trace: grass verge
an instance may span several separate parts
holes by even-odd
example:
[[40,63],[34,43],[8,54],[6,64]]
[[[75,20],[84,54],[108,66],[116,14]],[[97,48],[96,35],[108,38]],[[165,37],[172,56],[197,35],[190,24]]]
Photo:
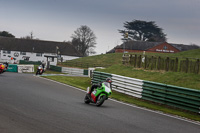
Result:
[[139,69],[135,69],[135,68],[131,66],[119,65],[114,65],[105,69],[98,69],[98,71],[100,71],[108,73],[116,74],[128,77],[136,78],[138,79],[150,81],[157,82],[165,84],[178,86],[183,87],[200,90],[200,74],[185,73],[177,72],[172,72],[158,71],[154,71]]
[[[148,108],[148,109],[160,111],[164,113],[180,116],[186,118],[197,121],[200,121],[200,115],[196,113],[188,112],[183,110],[177,109],[163,105],[159,105],[152,102],[147,101],[136,98],[123,94],[113,91],[113,93],[111,96],[111,98],[116,99],[116,100],[132,104],[142,107]],[[86,90],[87,87],[91,85],[91,81],[90,78],[86,77],[76,77],[58,76],[44,76],[42,77],[46,78],[60,82],[66,84],[76,87],[81,89]]]

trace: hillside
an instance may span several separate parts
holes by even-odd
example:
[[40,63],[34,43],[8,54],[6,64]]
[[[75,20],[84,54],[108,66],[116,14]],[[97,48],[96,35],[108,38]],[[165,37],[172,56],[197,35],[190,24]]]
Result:
[[[109,64],[110,66],[105,69],[98,69],[98,71],[102,71],[104,72],[116,74],[135,78],[145,80],[157,82],[174,85],[188,88],[199,89],[200,91],[200,74],[184,73],[178,72],[174,72],[154,71],[149,71],[140,69],[136,69],[132,66],[128,66],[122,65],[122,53],[115,53],[111,54],[107,54],[80,58],[69,62],[73,62],[74,65],[70,65],[73,67],[77,67],[77,63],[75,62],[82,62],[82,67],[84,63],[88,63],[91,65],[97,63],[101,64],[103,67],[105,64]],[[162,56],[177,57],[182,58],[180,57],[195,58],[200,58],[200,49],[195,49],[197,50],[192,50],[173,54],[153,53],[146,53],[146,55],[157,56]],[[61,66],[66,66],[66,63],[62,63]],[[141,53],[130,53],[133,54],[143,54]]]

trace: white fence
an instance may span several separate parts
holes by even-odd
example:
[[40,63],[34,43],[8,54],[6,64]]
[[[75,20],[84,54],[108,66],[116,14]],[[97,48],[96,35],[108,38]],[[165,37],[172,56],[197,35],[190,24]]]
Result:
[[67,73],[73,75],[83,75],[84,71],[84,69],[73,68],[63,67],[62,68],[61,72],[63,73]]

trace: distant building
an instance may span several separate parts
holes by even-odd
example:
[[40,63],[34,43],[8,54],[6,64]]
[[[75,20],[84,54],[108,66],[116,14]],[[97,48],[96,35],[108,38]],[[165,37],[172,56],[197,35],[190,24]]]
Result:
[[117,46],[108,52],[106,53],[121,53],[125,51],[126,52],[143,52],[143,51],[155,53],[175,53],[179,52],[184,51],[195,49],[196,49],[200,48],[199,46],[193,45],[174,44],[165,42],[154,42],[138,41],[129,41],[125,43],[124,43],[121,45]]
[[36,61],[50,61],[50,64],[55,65],[57,64],[57,61],[58,59],[62,61],[70,60],[81,57],[83,56],[70,44],[65,42],[41,41],[43,40],[20,39],[14,38],[0,37],[0,59],[3,60],[12,60],[12,59],[17,62],[17,61],[21,60]]

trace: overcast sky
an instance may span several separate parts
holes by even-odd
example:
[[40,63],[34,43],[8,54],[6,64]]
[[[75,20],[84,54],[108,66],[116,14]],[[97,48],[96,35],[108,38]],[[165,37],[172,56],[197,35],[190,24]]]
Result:
[[121,34],[119,34],[118,29],[124,29],[123,25],[125,21],[139,20],[150,21],[155,21],[158,26],[164,29],[163,33],[167,33],[168,43],[186,44],[188,45],[192,43],[200,46],[200,0],[0,0],[0,31],[7,31],[14,35],[18,38],[26,36],[33,32],[34,37],[42,40],[57,41],[61,42],[66,41],[71,41],[71,36],[77,28],[78,28],[82,25],[88,25],[95,34],[97,38],[97,44],[95,50],[97,54],[104,53],[117,45],[121,44]]

